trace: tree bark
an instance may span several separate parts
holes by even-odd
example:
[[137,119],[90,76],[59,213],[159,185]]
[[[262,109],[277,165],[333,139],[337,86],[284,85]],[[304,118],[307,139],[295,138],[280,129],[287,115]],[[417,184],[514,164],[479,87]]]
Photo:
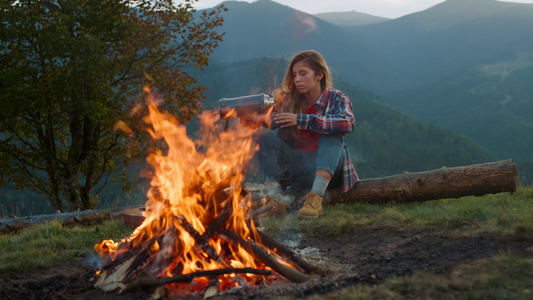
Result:
[[347,193],[342,193],[340,188],[328,190],[325,197],[326,203],[332,204],[361,202],[362,203],[386,203],[391,202],[402,203],[417,202],[447,198],[457,198],[465,196],[479,196],[504,192],[515,192],[519,182],[519,176],[516,165],[510,160],[504,160],[495,162],[450,168],[444,167],[430,171],[411,173],[405,173],[386,177],[365,179],[361,180]]

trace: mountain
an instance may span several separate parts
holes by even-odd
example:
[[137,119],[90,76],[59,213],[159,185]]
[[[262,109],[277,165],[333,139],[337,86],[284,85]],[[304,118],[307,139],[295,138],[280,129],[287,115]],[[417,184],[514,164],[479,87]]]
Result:
[[361,36],[388,61],[394,64],[397,72],[403,76],[390,84],[365,86],[379,94],[396,107],[405,112],[423,120],[468,136],[489,150],[499,159],[511,158],[519,162],[531,161],[532,157],[529,151],[533,145],[533,97],[533,87],[530,83],[533,79],[533,5],[485,0],[448,0],[425,11],[387,22],[362,28],[352,27],[352,31]]
[[382,23],[365,26],[352,26],[351,31],[367,42],[366,46],[376,50],[382,58],[392,64],[398,76],[394,81],[380,84],[369,83],[368,88],[384,96],[395,93],[399,89],[416,87],[454,73],[468,71],[483,64],[494,63],[516,57],[519,53],[533,51],[533,36],[531,30],[533,26],[533,5],[504,2],[493,0],[448,0],[427,10]]
[[371,15],[354,11],[350,11],[348,12],[334,12],[315,14],[313,15],[316,17],[338,26],[355,26],[372,24],[384,22],[391,19]]
[[229,10],[223,14],[225,24],[218,30],[225,33],[224,40],[211,56],[211,62],[234,62],[264,57],[273,58],[289,58],[301,50],[314,49],[320,52],[327,58],[335,73],[343,72],[343,76],[353,82],[372,82],[377,85],[384,77],[387,81],[392,80],[392,70],[391,65],[376,54],[374,49],[368,47],[362,38],[358,38],[357,34],[346,31],[343,27],[337,26],[316,17],[269,0],[259,0],[251,3],[236,1],[229,1],[221,3]]

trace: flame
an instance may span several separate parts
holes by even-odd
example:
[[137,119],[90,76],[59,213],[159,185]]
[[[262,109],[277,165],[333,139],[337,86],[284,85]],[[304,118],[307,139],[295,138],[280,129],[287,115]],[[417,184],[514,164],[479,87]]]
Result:
[[[149,126],[148,132],[154,140],[164,142],[165,147],[150,154],[147,158],[150,167],[151,187],[147,193],[147,200],[144,213],[144,222],[127,238],[118,243],[111,240],[103,240],[94,247],[104,261],[113,261],[122,254],[137,249],[145,249],[150,258],[144,263],[153,265],[147,272],[155,276],[171,276],[176,273],[179,265],[179,273],[185,274],[201,270],[210,270],[232,267],[237,268],[248,267],[265,269],[265,266],[260,266],[249,253],[237,244],[223,244],[222,239],[206,238],[207,245],[198,244],[197,237],[205,233],[210,223],[231,206],[232,213],[225,226],[244,239],[250,239],[256,230],[250,231],[245,214],[250,206],[243,194],[241,184],[244,179],[244,169],[255,153],[257,147],[253,140],[254,130],[235,125],[224,131],[218,113],[206,111],[200,115],[201,125],[200,138],[194,141],[187,136],[186,127],[182,125],[171,115],[158,109],[160,101],[151,96],[148,102],[148,114],[144,120]],[[224,253],[227,259],[208,256],[202,247],[211,247],[215,253]],[[121,129],[128,127],[121,123],[116,126]],[[227,285],[236,286],[236,284],[223,283]],[[226,275],[225,280],[232,277]]]

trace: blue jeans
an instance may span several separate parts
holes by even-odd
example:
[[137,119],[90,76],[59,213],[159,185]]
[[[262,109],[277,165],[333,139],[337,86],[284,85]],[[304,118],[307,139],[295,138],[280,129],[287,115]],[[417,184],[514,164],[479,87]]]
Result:
[[259,165],[260,173],[264,182],[277,181],[284,187],[310,188],[314,180],[316,171],[320,169],[326,170],[332,174],[332,179],[328,187],[340,186],[342,183],[342,170],[344,158],[342,150],[344,142],[342,136],[338,135],[319,135],[318,149],[316,153],[311,153],[303,152],[293,149],[277,136],[275,131],[270,130],[258,140],[259,146],[259,150],[257,154]]

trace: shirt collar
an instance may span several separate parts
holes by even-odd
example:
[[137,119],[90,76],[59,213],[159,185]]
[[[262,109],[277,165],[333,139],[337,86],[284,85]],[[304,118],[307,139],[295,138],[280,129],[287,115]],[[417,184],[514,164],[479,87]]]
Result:
[[325,88],[320,96],[315,103],[318,105],[322,105],[322,106],[326,104],[327,98],[327,94],[328,96],[329,90],[326,88]]

